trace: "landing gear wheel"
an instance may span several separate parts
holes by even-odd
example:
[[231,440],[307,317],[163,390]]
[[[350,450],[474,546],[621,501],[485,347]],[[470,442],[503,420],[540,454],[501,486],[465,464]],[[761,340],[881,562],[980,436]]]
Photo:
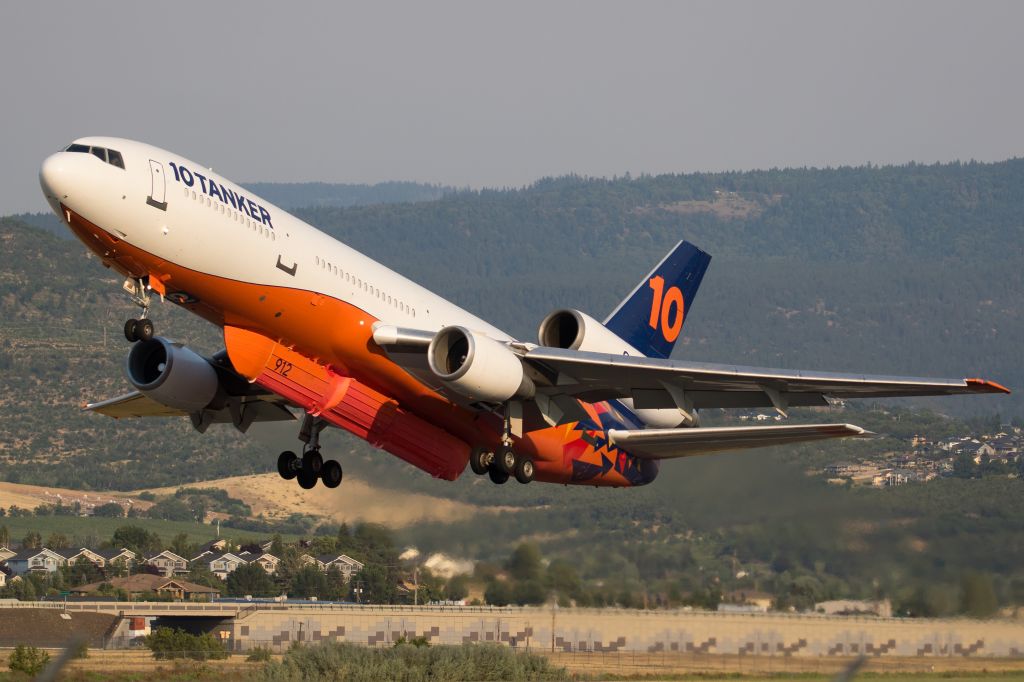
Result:
[[125,322],[124,331],[125,338],[130,342],[134,342],[138,340],[137,331],[138,320],[134,319],[130,319]]
[[487,473],[490,465],[494,459],[494,453],[479,449],[474,449],[470,454],[469,461],[470,467],[473,472],[478,475],[483,475]]
[[527,457],[519,457],[515,467],[514,475],[517,481],[522,484],[528,484],[533,480],[535,471],[534,470],[534,465],[531,459]]
[[492,482],[499,485],[508,481],[509,477],[508,473],[495,467],[488,468],[488,474]]
[[297,476],[297,480],[300,487],[306,490],[309,490],[315,487],[319,477],[310,474],[303,469],[298,472]]
[[145,318],[138,320],[135,326],[135,335],[139,341],[147,341],[153,338],[154,330],[154,326],[151,320]]
[[338,462],[334,460],[329,460],[323,463],[320,473],[320,477],[325,487],[332,489],[337,488],[342,481],[343,475],[342,468]]
[[302,455],[302,465],[301,469],[304,474],[311,476],[314,480],[318,478],[324,463],[319,449],[309,449]]
[[510,447],[504,447],[497,456],[496,465],[507,475],[511,475],[515,472],[517,460],[515,452]]
[[294,452],[290,451],[284,451],[279,456],[277,465],[279,474],[283,479],[288,480],[294,479],[298,473],[296,465],[298,458]]

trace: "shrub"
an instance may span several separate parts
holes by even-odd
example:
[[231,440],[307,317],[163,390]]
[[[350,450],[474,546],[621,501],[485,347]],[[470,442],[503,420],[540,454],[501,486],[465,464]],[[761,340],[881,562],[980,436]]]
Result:
[[475,645],[422,647],[406,644],[386,649],[378,649],[349,644],[323,643],[290,649],[280,662],[270,662],[254,674],[254,679],[271,680],[331,680],[342,679],[354,682],[382,680],[428,681],[434,682],[472,680],[569,680],[566,670],[552,667],[544,657],[526,653],[518,653],[499,645]]
[[258,646],[250,650],[246,660],[252,662],[266,662],[272,660],[272,651],[267,647]]
[[153,653],[155,659],[164,660],[180,658],[187,658],[195,660],[213,660],[227,658],[228,654],[219,640],[210,633],[194,635],[179,629],[162,627],[157,629],[145,638],[145,644]]
[[51,658],[48,653],[33,646],[22,645],[16,646],[9,659],[8,664],[9,669],[13,672],[21,672],[33,677],[39,674],[45,668]]

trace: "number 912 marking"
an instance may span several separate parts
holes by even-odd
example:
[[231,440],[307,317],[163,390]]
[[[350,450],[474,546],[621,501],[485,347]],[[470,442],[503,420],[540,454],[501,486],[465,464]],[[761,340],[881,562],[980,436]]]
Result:
[[293,367],[293,364],[280,358],[275,358],[274,371],[278,373],[284,377],[288,376]]

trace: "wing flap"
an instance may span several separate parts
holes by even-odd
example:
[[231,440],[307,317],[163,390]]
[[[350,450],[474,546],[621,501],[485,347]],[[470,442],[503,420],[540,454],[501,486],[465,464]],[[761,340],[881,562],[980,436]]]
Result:
[[83,409],[91,411],[114,418],[171,417],[188,416],[187,412],[166,406],[149,398],[140,392],[134,391],[124,395],[94,403],[84,405]]
[[861,437],[872,435],[860,427],[849,424],[811,424],[803,425],[689,428],[634,430],[612,430],[608,432],[609,439],[613,444],[642,459],[663,459],[687,457],[716,453],[723,451],[762,447],[834,438]]

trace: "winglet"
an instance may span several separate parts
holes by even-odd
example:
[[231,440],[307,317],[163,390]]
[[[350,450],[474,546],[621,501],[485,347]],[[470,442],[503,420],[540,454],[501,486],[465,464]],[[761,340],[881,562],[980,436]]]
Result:
[[995,382],[989,381],[979,378],[966,378],[965,383],[971,388],[973,392],[984,393],[1000,393],[1009,394],[1012,392],[1009,389]]

